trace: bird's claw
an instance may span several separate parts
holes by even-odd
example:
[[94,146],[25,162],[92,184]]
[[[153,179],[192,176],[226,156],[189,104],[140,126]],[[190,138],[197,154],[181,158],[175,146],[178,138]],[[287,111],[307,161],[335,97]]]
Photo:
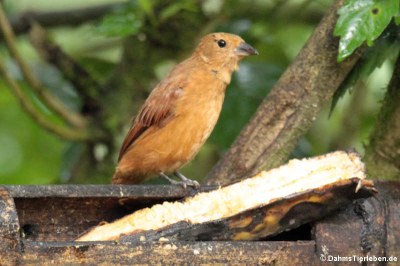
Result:
[[200,185],[197,181],[189,179],[188,179],[184,181],[182,180],[183,181],[178,181],[179,185],[182,185],[186,190],[187,186],[192,187],[195,189],[197,189],[201,186]]
[[180,184],[181,183],[185,189],[188,186],[192,187],[196,189],[197,189],[201,186],[200,185],[196,180],[192,180],[186,177],[182,174],[180,172],[176,171],[175,173],[174,171],[174,175],[180,179],[181,180]]
[[179,185],[184,187],[182,188],[186,189],[188,186],[197,189],[201,186],[200,185],[196,180],[192,180],[186,177],[180,173],[178,172],[174,172],[174,175],[180,179],[180,181],[177,181],[169,177],[169,176],[162,172],[160,172],[160,176],[164,178],[174,185]]

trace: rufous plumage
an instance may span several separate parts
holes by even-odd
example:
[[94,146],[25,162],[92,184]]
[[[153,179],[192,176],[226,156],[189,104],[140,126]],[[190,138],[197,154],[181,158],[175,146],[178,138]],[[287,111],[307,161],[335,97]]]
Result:
[[[226,89],[231,80],[232,73],[237,69],[239,61],[246,56],[258,54],[256,50],[248,44],[239,36],[227,33],[212,33],[203,37],[192,55],[187,59],[174,67],[165,79],[158,83],[145,102],[135,119],[121,147],[117,167],[112,180],[113,184],[127,184],[139,183],[151,176],[159,175],[175,183],[194,186],[198,186],[198,183],[187,178],[178,172],[180,168],[193,159],[211,133],[219,117],[224,99]],[[178,177],[182,182],[175,181],[167,176],[171,173]]]

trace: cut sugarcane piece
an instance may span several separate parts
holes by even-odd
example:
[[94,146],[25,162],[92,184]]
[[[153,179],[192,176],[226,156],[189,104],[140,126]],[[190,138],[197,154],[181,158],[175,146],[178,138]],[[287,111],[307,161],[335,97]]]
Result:
[[[127,236],[133,237],[138,236],[142,240],[153,239],[157,237],[183,239],[175,236],[180,231],[188,232],[188,238],[194,239],[208,236],[209,239],[230,240],[250,240],[262,238],[289,229],[318,218],[337,208],[352,199],[372,195],[373,183],[365,180],[364,166],[357,152],[351,152],[337,151],[329,154],[308,159],[292,160],[287,164],[267,172],[262,172],[256,176],[228,186],[212,191],[198,194],[181,202],[164,202],[135,212],[111,223],[99,225],[77,239],[77,241],[90,241],[117,240]],[[217,223],[224,231],[216,233],[218,230],[206,230]],[[190,235],[190,231],[197,232]]]

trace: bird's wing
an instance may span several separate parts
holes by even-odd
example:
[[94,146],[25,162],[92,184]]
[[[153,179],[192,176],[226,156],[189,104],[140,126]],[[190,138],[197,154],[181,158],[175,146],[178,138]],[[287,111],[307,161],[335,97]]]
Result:
[[148,128],[155,125],[159,126],[169,118],[174,115],[174,111],[176,104],[176,102],[183,93],[183,85],[176,82],[172,82],[168,79],[160,83],[153,91],[142,107],[134,121],[121,147],[118,160],[119,161],[126,152],[131,144],[135,142]]

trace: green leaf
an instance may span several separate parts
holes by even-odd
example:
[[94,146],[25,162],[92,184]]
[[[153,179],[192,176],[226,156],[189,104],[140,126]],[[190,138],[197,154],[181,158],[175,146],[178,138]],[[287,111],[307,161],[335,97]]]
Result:
[[353,53],[356,48],[366,42],[368,46],[372,46],[374,40],[381,35],[381,34],[390,22],[392,18],[398,14],[399,10],[399,0],[348,0],[344,6],[338,10],[339,17],[333,34],[340,37],[338,60],[340,62]]
[[376,40],[374,45],[366,50],[366,51],[350,73],[341,85],[336,91],[332,99],[331,107],[329,116],[331,115],[337,103],[342,96],[348,91],[360,80],[365,79],[377,68],[381,67],[384,62],[388,59],[392,58],[396,58],[399,52],[400,48],[400,28],[395,25],[392,22],[386,29],[382,35]]

